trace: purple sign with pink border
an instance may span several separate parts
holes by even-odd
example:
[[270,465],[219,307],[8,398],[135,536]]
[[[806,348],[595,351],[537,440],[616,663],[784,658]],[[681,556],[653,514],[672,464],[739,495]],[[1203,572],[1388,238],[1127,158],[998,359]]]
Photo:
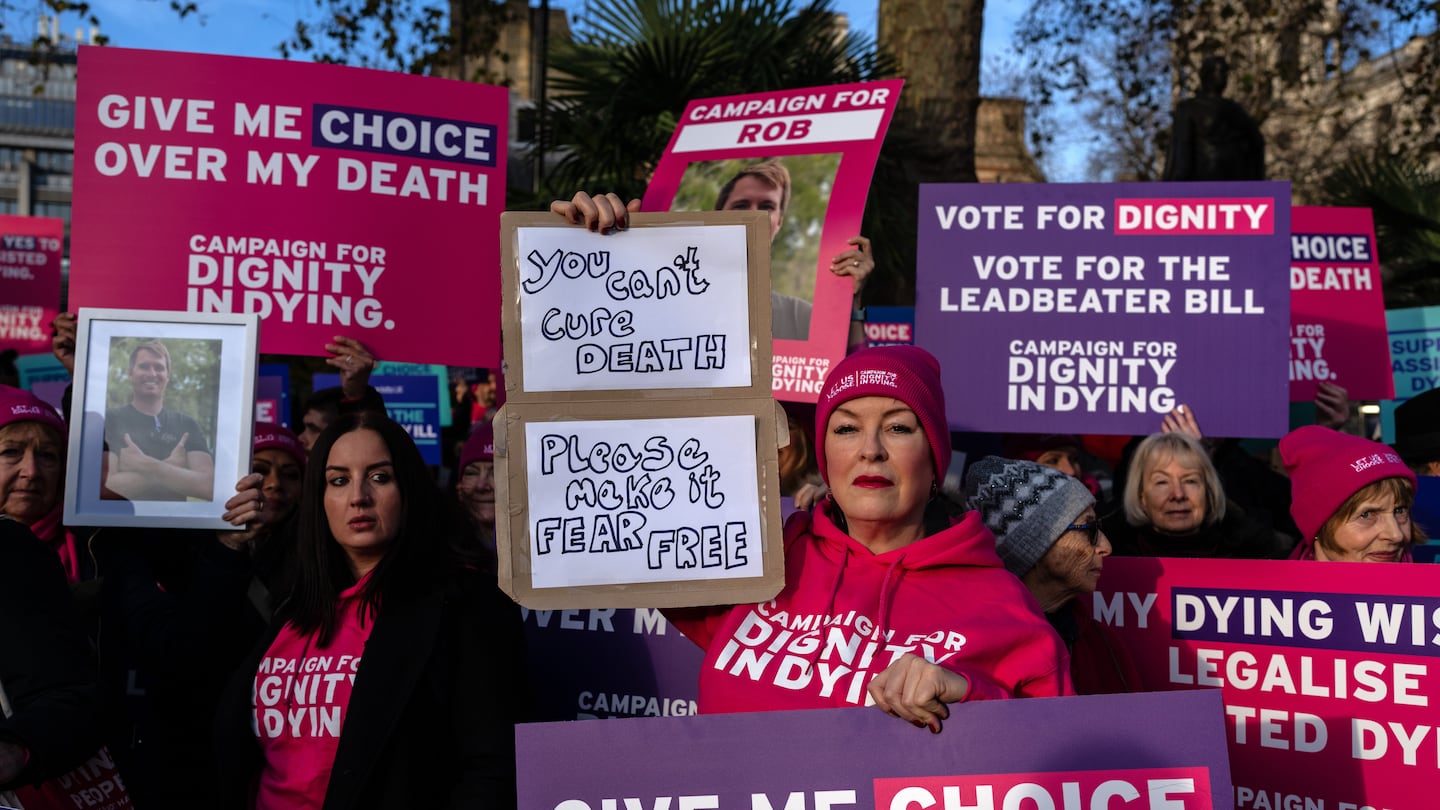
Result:
[[1288,382],[1290,190],[1287,183],[1250,183],[921,185],[915,342],[940,358],[951,428],[983,432],[1149,434],[1177,404],[1191,406],[1208,436],[1278,437],[1288,430]]
[[1292,318],[1290,372],[1290,400],[1300,403],[1314,400],[1319,382],[1330,382],[1345,387],[1351,400],[1387,400],[1395,397],[1388,342],[1388,332],[1372,214],[1369,208],[1300,207],[1292,209],[1291,262]]
[[70,308],[103,307],[198,312],[254,312],[262,318],[261,352],[318,356],[337,333],[355,338],[386,360],[492,367],[500,357],[498,328],[475,328],[500,313],[499,216],[505,205],[508,90],[479,84],[324,64],[82,46],[76,110],[74,217]]
[[[688,105],[642,199],[644,211],[707,210],[714,207],[721,184],[755,164],[772,161],[784,166],[793,188],[785,189],[772,229],[773,390],[776,399],[814,403],[830,366],[844,356],[852,314],[853,282],[830,271],[830,259],[852,248],[847,241],[858,234],[875,164],[904,81],[899,79],[695,100]],[[819,193],[821,209],[802,221],[799,200]],[[786,259],[793,247],[795,267]]]
[[870,708],[745,713],[679,718],[602,720],[590,722],[523,724],[516,728],[520,807],[530,810],[828,810],[835,808],[902,810],[981,808],[1145,808],[1173,810],[1229,810],[1233,808],[1219,695],[1214,691],[986,701],[951,705],[951,715],[937,736]]

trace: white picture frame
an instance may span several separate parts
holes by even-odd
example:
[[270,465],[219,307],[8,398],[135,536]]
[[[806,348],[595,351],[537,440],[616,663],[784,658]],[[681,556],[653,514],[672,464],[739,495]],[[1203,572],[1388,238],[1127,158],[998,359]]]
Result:
[[227,530],[235,528],[222,519],[225,501],[234,494],[234,482],[250,472],[259,335],[259,315],[83,308],[79,311],[63,519],[71,526],[131,526]]

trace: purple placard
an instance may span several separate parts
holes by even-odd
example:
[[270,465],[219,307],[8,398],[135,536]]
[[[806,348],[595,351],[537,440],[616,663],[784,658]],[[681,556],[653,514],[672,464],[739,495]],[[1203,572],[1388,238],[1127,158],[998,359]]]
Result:
[[289,427],[289,370],[287,364],[265,363],[260,365],[256,383],[256,400],[255,421],[274,423]]
[[1144,434],[1158,429],[1163,415],[1179,403],[1193,407],[1208,436],[1279,437],[1288,429],[1289,240],[1289,184],[1257,183],[926,185],[921,186],[917,279],[916,342],[941,359],[950,426],[958,430],[990,432]]
[[699,671],[704,653],[665,620],[659,609],[530,610],[522,607],[534,705],[534,717],[549,721],[627,717],[665,717],[695,714]]
[[[530,810],[609,810],[622,807],[724,810],[757,810],[761,808],[908,808],[933,806],[916,790],[908,803],[895,798],[898,778],[914,777],[918,789],[936,783],[936,777],[993,775],[992,785],[1014,785],[1016,773],[1052,797],[1049,806],[995,790],[993,807],[1111,807],[1103,797],[1092,805],[1093,793],[1073,802],[1065,797],[1065,782],[1092,783],[1096,776],[1137,784],[1139,796],[1147,795],[1146,784],[1172,777],[1175,784],[1200,773],[1189,792],[1180,787],[1169,796],[1174,803],[1124,806],[1233,809],[1220,693],[1206,691],[991,701],[953,705],[943,731],[935,736],[870,708],[751,713],[577,723],[522,724],[516,728],[520,807]],[[965,790],[965,807],[981,806],[973,794]],[[1072,779],[1080,771],[1092,772],[1089,779]]]

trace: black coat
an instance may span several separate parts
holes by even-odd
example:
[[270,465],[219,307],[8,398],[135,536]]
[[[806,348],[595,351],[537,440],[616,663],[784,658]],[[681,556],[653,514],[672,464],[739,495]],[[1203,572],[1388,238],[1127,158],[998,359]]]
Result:
[[[346,712],[324,804],[326,810],[416,807],[510,808],[515,806],[514,725],[529,707],[523,635],[518,608],[481,573],[469,569],[457,571],[453,579],[419,598],[383,604],[369,636]],[[215,732],[227,807],[245,807],[262,766],[261,750],[252,728],[252,689],[259,662],[281,628],[273,625],[230,683],[221,699]]]
[[106,710],[107,743],[136,806],[145,810],[211,806],[218,800],[217,767],[208,741],[213,733],[213,711],[220,693],[267,626],[248,595],[255,572],[249,554],[224,547],[211,532],[147,529],[111,530],[96,538],[94,545],[103,575],[99,637],[102,697]]
[[[31,756],[18,784],[36,783],[63,774],[95,754],[100,746],[99,711],[93,668],[59,558],[22,524],[0,516],[0,679],[15,713],[10,719],[0,719],[0,739],[25,745]],[[0,790],[14,786],[0,783]]]

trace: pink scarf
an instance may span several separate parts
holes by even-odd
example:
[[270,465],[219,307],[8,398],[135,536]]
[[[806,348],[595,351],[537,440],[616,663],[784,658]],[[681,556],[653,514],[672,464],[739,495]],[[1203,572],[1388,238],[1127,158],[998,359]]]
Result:
[[57,504],[52,510],[29,526],[31,531],[55,551],[60,558],[69,582],[73,584],[80,580],[80,560],[77,541],[74,535],[62,526],[63,504]]

